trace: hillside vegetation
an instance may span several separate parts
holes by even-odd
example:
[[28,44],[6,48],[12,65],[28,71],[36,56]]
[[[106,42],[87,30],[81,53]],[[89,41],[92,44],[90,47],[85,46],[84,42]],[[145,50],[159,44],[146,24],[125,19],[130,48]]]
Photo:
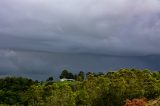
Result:
[[[0,102],[1,106],[5,105],[22,106],[159,106],[160,104],[160,72],[153,72],[148,70],[126,69],[121,69],[115,72],[101,73],[97,74],[90,72],[85,75],[82,71],[77,75],[67,74],[62,73],[60,77],[65,79],[65,75],[70,75],[76,81],[70,82],[66,81],[62,82],[58,81],[54,81],[52,77],[49,77],[46,81],[42,82],[34,81],[30,79],[19,77],[18,78],[14,77],[8,77],[0,79]],[[67,73],[67,71],[64,72]]]

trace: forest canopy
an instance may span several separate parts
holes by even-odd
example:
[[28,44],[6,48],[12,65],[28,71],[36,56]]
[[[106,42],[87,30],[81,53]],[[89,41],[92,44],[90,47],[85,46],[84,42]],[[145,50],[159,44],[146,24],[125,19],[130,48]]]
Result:
[[134,103],[143,105],[135,105],[138,106],[146,106],[152,101],[157,100],[160,96],[160,72],[153,72],[149,70],[127,69],[119,69],[121,70],[110,72],[104,73],[98,72],[100,73],[95,73],[91,72],[85,73],[81,71],[75,75],[67,70],[62,71],[60,78],[73,78],[75,81],[54,81],[53,77],[50,76],[47,80],[42,82],[34,81],[31,79],[20,77],[8,77],[0,79],[0,104],[6,106],[4,105],[29,106],[135,106]]

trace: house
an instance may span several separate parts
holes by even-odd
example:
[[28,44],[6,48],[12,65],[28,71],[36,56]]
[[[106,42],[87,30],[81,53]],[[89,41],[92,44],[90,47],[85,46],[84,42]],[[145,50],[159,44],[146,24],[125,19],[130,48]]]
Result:
[[62,82],[67,81],[72,82],[76,80],[72,79],[63,78],[59,80]]

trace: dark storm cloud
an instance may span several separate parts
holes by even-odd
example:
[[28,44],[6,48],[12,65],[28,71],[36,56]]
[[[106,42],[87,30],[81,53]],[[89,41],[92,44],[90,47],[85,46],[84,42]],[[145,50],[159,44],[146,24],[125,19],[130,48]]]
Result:
[[122,68],[133,68],[146,69],[150,69],[158,71],[160,68],[159,64],[160,60],[160,56],[112,56],[100,55],[80,54],[55,53],[39,52],[27,51],[15,50],[11,50],[7,49],[9,50],[0,50],[0,77],[11,75],[9,76],[22,76],[29,77],[34,79],[43,80],[47,79],[47,77],[52,76],[54,76],[54,79],[58,79],[60,74],[62,70],[66,69],[69,70],[74,73],[78,73],[82,69],[85,73],[89,71],[96,72],[105,72],[115,70]]
[[73,72],[78,72],[79,70],[101,72],[127,67],[125,68],[147,68],[155,70],[160,70],[160,48],[159,50],[160,43],[160,0],[1,0],[0,3],[0,76],[15,75],[25,76],[37,79],[44,79],[53,74],[56,79],[63,68],[64,69],[69,69]]
[[0,2],[0,48],[12,48],[32,50],[37,50],[54,52],[87,53],[102,54],[125,55],[139,55],[160,54],[160,48],[159,50],[160,41],[159,43],[160,37],[159,35],[160,31],[160,0],[111,0],[113,1],[107,0],[55,0],[4,0]]

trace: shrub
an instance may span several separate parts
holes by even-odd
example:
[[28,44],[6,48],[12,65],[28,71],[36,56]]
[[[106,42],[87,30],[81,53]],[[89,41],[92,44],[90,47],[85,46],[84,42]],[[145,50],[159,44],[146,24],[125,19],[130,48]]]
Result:
[[125,105],[123,106],[146,106],[147,104],[147,100],[144,98],[140,99],[136,99],[128,100],[128,98],[125,102]]

